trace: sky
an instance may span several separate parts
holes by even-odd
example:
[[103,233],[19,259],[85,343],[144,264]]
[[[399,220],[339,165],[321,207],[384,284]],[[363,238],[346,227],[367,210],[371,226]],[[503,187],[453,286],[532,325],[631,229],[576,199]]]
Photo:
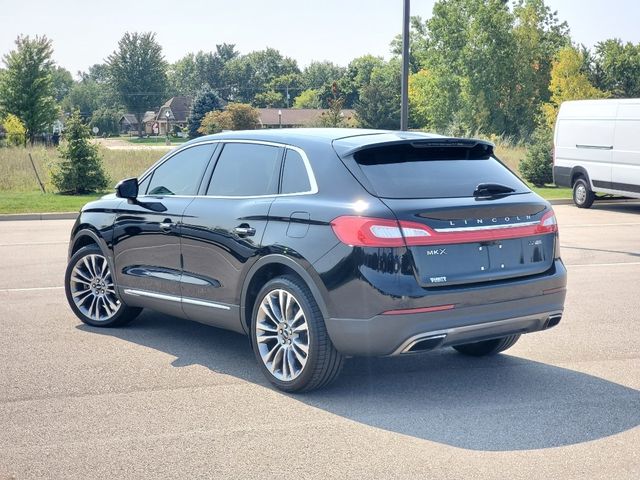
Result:
[[[12,50],[18,34],[45,35],[53,40],[55,61],[75,74],[93,64],[103,62],[116,47],[118,41],[126,31],[155,31],[168,61],[173,62],[189,52],[214,50],[218,43],[234,43],[241,53],[272,47],[297,60],[300,68],[315,60],[329,60],[344,66],[352,59],[368,53],[389,58],[389,43],[401,30],[403,0],[173,0],[0,0],[0,57]],[[560,19],[568,21],[574,41],[590,47],[606,38],[619,38],[626,42],[640,43],[640,0],[546,0],[547,5],[558,12]],[[411,13],[426,18],[431,15],[434,0],[411,0]]]

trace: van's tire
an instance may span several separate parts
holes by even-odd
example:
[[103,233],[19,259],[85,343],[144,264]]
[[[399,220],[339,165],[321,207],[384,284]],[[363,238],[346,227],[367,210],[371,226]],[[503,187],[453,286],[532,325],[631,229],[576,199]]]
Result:
[[253,308],[251,326],[251,341],[258,365],[265,376],[279,389],[288,392],[305,392],[326,386],[338,376],[342,368],[344,358],[334,347],[327,332],[323,316],[310,290],[302,280],[292,275],[285,275],[273,279],[266,283],[258,294]]
[[472,343],[453,346],[454,349],[463,354],[471,356],[488,356],[496,354],[506,350],[515,344],[520,337],[520,335],[518,334],[495,339]]
[[575,204],[578,208],[590,208],[595,200],[595,195],[593,191],[592,191],[588,182],[584,177],[578,177],[573,185],[573,200]]

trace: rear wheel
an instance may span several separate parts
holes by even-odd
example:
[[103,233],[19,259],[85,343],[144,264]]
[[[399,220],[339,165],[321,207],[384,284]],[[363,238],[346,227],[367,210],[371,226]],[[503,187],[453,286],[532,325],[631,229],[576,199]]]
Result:
[[487,356],[496,354],[506,350],[515,344],[520,337],[520,335],[513,335],[495,339],[467,344],[457,345],[452,348],[463,354],[473,356]]
[[342,355],[336,351],[327,333],[323,317],[313,296],[306,285],[294,276],[283,276],[271,280],[260,291],[253,309],[251,331],[252,344],[259,366],[267,378],[280,389],[288,392],[307,391],[325,386],[337,377],[342,367],[343,361]]
[[77,317],[83,322],[92,326],[107,327],[121,326],[131,321],[140,313],[141,309],[129,307],[123,304],[117,296],[115,284],[107,259],[97,245],[89,245],[78,250],[70,260],[65,273],[65,290],[68,302]]
[[575,204],[579,208],[590,208],[595,200],[595,194],[591,189],[587,180],[583,177],[579,177],[575,182],[573,186],[573,200]]

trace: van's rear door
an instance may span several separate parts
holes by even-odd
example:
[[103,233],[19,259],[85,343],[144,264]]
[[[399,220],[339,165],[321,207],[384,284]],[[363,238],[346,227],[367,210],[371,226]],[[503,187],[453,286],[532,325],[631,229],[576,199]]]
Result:
[[355,152],[343,160],[363,181],[363,185],[390,207],[399,221],[413,259],[417,279],[422,286],[429,287],[474,283],[541,273],[549,269],[553,263],[556,232],[555,218],[547,202],[531,192],[524,183],[494,157],[491,145],[479,142],[442,142],[409,142],[392,145],[374,146]]

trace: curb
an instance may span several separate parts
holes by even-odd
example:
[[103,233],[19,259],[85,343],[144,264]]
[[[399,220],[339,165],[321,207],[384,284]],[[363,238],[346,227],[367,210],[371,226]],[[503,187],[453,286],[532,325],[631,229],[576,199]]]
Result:
[[568,205],[573,204],[573,200],[571,199],[552,199],[547,201],[553,205]]
[[80,212],[62,212],[58,213],[35,213],[13,214],[0,214],[0,221],[12,221],[35,220],[68,220],[70,219],[75,220],[78,216]]

